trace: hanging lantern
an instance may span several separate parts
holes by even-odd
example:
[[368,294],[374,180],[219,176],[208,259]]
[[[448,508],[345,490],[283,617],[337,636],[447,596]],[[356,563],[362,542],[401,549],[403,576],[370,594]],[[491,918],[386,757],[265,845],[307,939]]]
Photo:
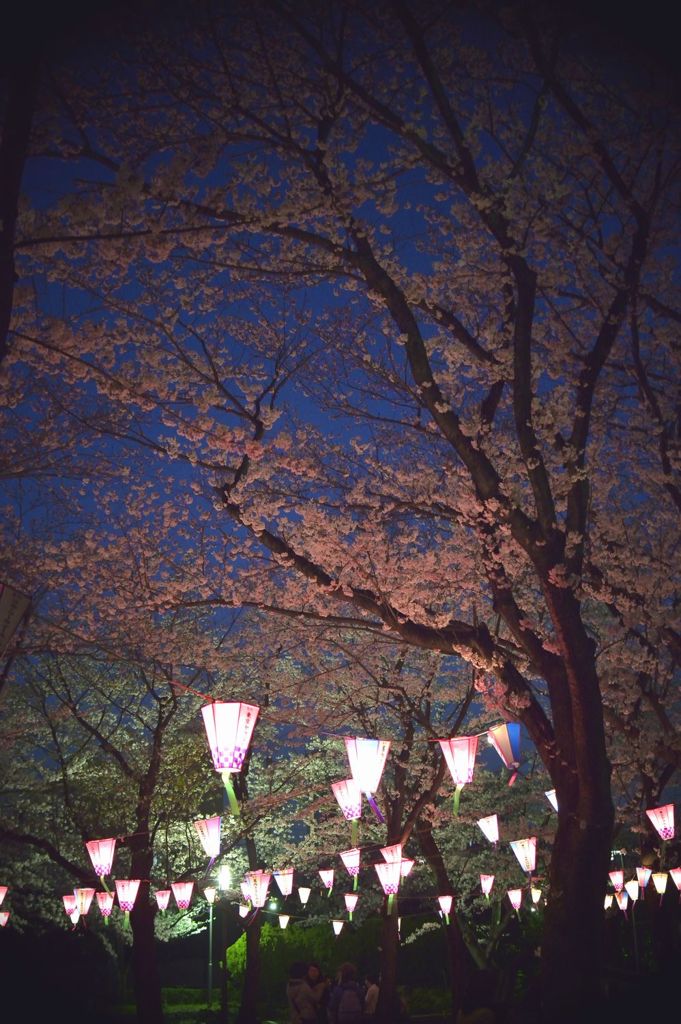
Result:
[[76,906],[80,916],[86,916],[90,908],[93,899],[95,895],[95,888],[79,888],[74,890],[74,895],[76,899]]
[[555,788],[545,792],[544,794],[555,811],[558,812],[558,803]]
[[391,913],[394,907],[394,896],[398,892],[401,875],[401,866],[399,861],[385,862],[374,865],[384,891],[388,898],[388,913]]
[[100,912],[106,923],[112,912],[114,897],[113,893],[105,892],[96,892],[96,899]]
[[674,838],[674,804],[670,803],[661,807],[646,810],[646,814],[662,839],[666,841]]
[[333,930],[335,935],[337,936],[341,933],[344,923],[343,921],[333,920],[332,923]]
[[384,859],[388,863],[400,863],[402,859],[402,844],[394,844],[394,845],[379,849]]
[[506,767],[512,770],[512,774],[509,780],[509,786],[515,782],[520,762],[520,725],[516,723],[505,723],[489,730],[487,734],[489,741],[496,751]]
[[220,855],[220,843],[221,817],[219,815],[209,818],[195,821],[194,826],[197,832],[203,848],[206,854],[210,859],[210,863],[207,870],[209,870],[213,862]]
[[128,914],[133,908],[137,895],[140,884],[140,880],[136,879],[125,879],[123,880],[116,880],[115,885],[120,909]]
[[10,911],[0,912],[0,927],[4,927],[7,925],[10,915]]
[[162,912],[166,911],[168,907],[171,894],[171,889],[163,890],[156,891],[155,896],[159,910]]
[[449,895],[438,896],[438,901],[446,924],[449,924],[449,914],[450,916],[453,901],[453,897]]
[[251,888],[249,880],[244,880],[240,882],[240,886],[244,900],[249,904],[253,903]]
[[110,874],[115,850],[116,842],[116,838],[108,838],[99,840],[91,840],[85,844],[94,868],[95,873],[101,878]]
[[637,879],[642,890],[645,890],[652,873],[651,869],[641,866],[636,868]]
[[298,890],[299,897],[302,905],[305,906],[309,899],[311,893],[311,889],[307,887],[299,887]]
[[340,856],[348,873],[353,879],[353,890],[357,890],[358,886],[358,878],[360,867],[360,856],[361,852],[359,848],[352,848],[352,849],[341,852]]
[[662,905],[663,896],[666,890],[668,878],[668,874],[665,870],[664,872],[656,872],[652,874],[652,880],[655,888],[660,897],[660,905]]
[[62,897],[65,911],[69,918],[73,913],[77,913],[77,899],[74,893],[70,893],[65,895]]
[[379,822],[384,823],[385,820],[375,800],[374,795],[378,789],[385,764],[390,748],[390,741],[358,737],[345,737],[345,743],[352,776],[360,789],[365,795]]
[[639,884],[637,880],[631,880],[626,882],[624,888],[629,897],[630,900],[635,903],[639,897]]
[[458,814],[460,796],[463,786],[471,782],[473,777],[478,741],[478,736],[472,736],[438,740],[455,785],[454,802],[454,813]]
[[518,913],[520,907],[522,902],[522,898],[523,894],[522,889],[511,889],[506,892],[514,910]]
[[622,891],[624,884],[624,874],[622,870],[614,870],[609,872],[609,877],[616,892]]
[[290,915],[278,915],[279,925],[281,929],[286,929],[290,919]]
[[345,818],[351,822],[351,840],[355,847],[358,843],[358,822],[362,814],[362,792],[355,780],[350,778],[332,784],[332,790]]
[[327,890],[327,896],[330,897],[334,882],[334,869],[320,869],[319,872],[320,877],[324,886]]
[[498,817],[496,813],[480,819],[476,822],[488,840],[494,844],[498,843],[499,837]]
[[1,906],[8,891],[9,886],[0,886],[0,904]]
[[194,881],[179,882],[171,883],[171,888],[179,910],[185,910],[189,908],[193,892],[194,885]]
[[215,701],[202,707],[202,713],[215,770],[221,772],[232,812],[235,816],[239,816],[239,808],[230,775],[241,770],[245,759],[259,712],[260,707],[240,702],[227,702]]
[[511,842],[510,845],[522,869],[526,872],[531,875],[536,866],[536,850],[537,836]]
[[217,888],[211,886],[204,888],[203,893],[209,905],[213,905],[215,901],[217,894]]
[[542,892],[541,888],[535,887],[530,887],[530,894],[532,902],[535,906],[538,904],[541,898]]
[[681,866],[676,868],[670,869],[669,873],[671,876],[676,886],[679,891],[679,898],[681,902]]
[[620,911],[621,910],[626,914],[627,906],[628,908],[629,897],[627,892],[623,890],[615,892],[615,897],[617,901]]
[[493,887],[495,876],[488,874],[480,874],[480,883],[482,891],[486,899],[488,900]]
[[401,877],[403,878],[408,876],[411,872],[414,866],[415,861],[412,859],[402,859],[401,864]]
[[610,893],[604,897],[604,909],[607,910],[612,907],[614,896]]
[[267,872],[260,870],[246,872],[246,877],[248,881],[250,889],[252,903],[255,908],[262,908],[265,904],[271,879],[271,872]]
[[251,907],[241,904],[238,909],[239,915],[242,919],[248,916],[250,912]]
[[353,913],[358,901],[359,896],[355,893],[345,893],[344,897],[346,909],[349,915],[349,920],[352,921],[352,917]]
[[289,868],[278,871],[274,871],[274,879],[282,896],[286,897],[291,894],[293,886],[294,874],[294,867]]

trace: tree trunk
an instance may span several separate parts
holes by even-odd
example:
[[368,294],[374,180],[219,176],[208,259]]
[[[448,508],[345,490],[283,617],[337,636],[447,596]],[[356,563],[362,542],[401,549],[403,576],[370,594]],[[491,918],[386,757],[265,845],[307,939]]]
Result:
[[246,963],[241,1003],[236,1020],[237,1024],[257,1024],[257,1000],[259,992],[261,959],[260,954],[260,937],[262,925],[262,920],[259,912],[246,929]]
[[137,1018],[141,1024],[163,1024],[161,988],[157,962],[154,929],[155,910],[149,899],[149,881],[142,881],[133,910],[130,915],[133,935],[132,953],[133,975],[133,982],[137,1013]]
[[398,919],[396,913],[388,914],[387,909],[383,916],[381,932],[380,983],[378,1002],[376,1012],[376,1024],[396,1024],[399,1018],[397,1010],[399,1004],[397,992],[397,961],[399,946]]

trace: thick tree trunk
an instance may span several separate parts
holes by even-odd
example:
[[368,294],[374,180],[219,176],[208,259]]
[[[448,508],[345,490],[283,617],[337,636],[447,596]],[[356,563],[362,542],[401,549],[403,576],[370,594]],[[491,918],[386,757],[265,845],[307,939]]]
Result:
[[399,1004],[397,992],[397,960],[399,948],[398,917],[396,913],[389,914],[385,912],[382,920],[381,937],[380,982],[379,996],[376,1014],[376,1024],[396,1024],[398,1017],[397,1008]]
[[257,1024],[257,1002],[259,991],[261,962],[260,953],[260,938],[262,923],[259,913],[246,929],[246,964],[240,1008],[236,1020],[237,1024]]
[[155,909],[150,902],[149,881],[142,881],[135,904],[130,916],[133,935],[132,955],[134,991],[137,1011],[137,1018],[141,1024],[163,1024],[161,987],[157,961],[154,928]]

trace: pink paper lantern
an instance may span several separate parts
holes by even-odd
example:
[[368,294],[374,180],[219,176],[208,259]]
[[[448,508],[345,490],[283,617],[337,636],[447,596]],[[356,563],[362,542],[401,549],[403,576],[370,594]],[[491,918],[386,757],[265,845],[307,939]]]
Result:
[[680,893],[680,899],[681,897],[681,866],[676,868],[670,869],[669,873],[673,880],[676,886]]
[[107,918],[111,915],[113,906],[114,898],[113,893],[105,892],[97,892],[96,897],[97,903],[102,917]]
[[666,841],[674,838],[674,804],[671,803],[660,807],[646,810],[646,814],[662,839]]
[[480,819],[476,822],[489,842],[496,844],[499,839],[498,814],[493,814]]
[[446,918],[450,915],[453,901],[453,896],[449,895],[438,896],[438,901],[443,914]]
[[495,876],[488,874],[480,874],[480,882],[482,891],[485,897],[488,898],[492,890],[494,882]]
[[1,906],[8,891],[8,886],[0,886],[0,904]]
[[159,910],[162,912],[166,911],[168,907],[171,894],[171,889],[159,890],[155,892],[155,896]]
[[349,875],[354,877],[359,874],[360,866],[360,858],[361,852],[359,848],[354,848],[341,852],[340,856]]
[[206,855],[212,860],[218,857],[220,853],[220,843],[221,817],[218,815],[210,818],[195,821],[194,825]]
[[649,868],[641,866],[636,868],[637,879],[640,887],[644,891],[649,881],[652,873],[653,872]]
[[194,885],[194,881],[185,881],[181,882],[171,883],[171,888],[178,907],[179,909],[184,910],[188,909],[191,901]]
[[312,890],[308,887],[299,887],[298,892],[301,904],[304,906],[306,905],[309,899]]
[[509,889],[507,892],[508,897],[514,910],[517,912],[521,906],[523,893],[521,889]]
[[412,859],[403,859],[401,862],[401,877],[403,878],[408,876],[411,872],[414,866],[415,861]]
[[335,797],[340,806],[344,816],[346,819],[352,821],[360,819],[362,814],[362,793],[357,783],[352,779],[344,780],[332,784],[332,789]]
[[279,923],[281,929],[285,929],[288,925],[290,919],[290,915],[278,915],[278,919]]
[[557,797],[555,788],[545,792],[544,794],[551,805],[556,812],[558,812],[558,804]]
[[77,912],[77,899],[74,893],[70,893],[65,895],[62,897],[65,911],[67,916],[71,916],[74,912]]
[[333,920],[332,923],[333,930],[335,935],[338,936],[342,930],[344,923],[343,921]]
[[115,850],[116,842],[116,838],[108,838],[99,840],[91,840],[85,844],[91,860],[94,870],[98,877],[103,877],[110,874]]
[[345,893],[344,898],[346,909],[350,915],[353,913],[357,904],[359,897],[356,893]]
[[251,871],[246,873],[246,878],[248,882],[251,894],[251,900],[255,908],[262,908],[265,904],[271,879],[271,872],[266,872],[261,870]]
[[133,908],[136,899],[140,884],[140,879],[126,879],[122,880],[116,880],[115,885],[120,909],[125,912],[130,912]]
[[611,908],[613,903],[613,898],[614,900],[613,894],[610,893],[605,895],[604,900],[604,909],[607,910]]
[[95,895],[95,888],[79,888],[74,890],[74,895],[76,899],[76,907],[80,916],[86,916],[90,908],[93,899]]
[[622,870],[614,870],[609,872],[609,877],[616,892],[622,891],[624,884],[624,874]]
[[279,889],[282,896],[285,897],[291,894],[293,888],[294,874],[294,868],[290,868],[274,872],[274,879]]
[[401,868],[400,861],[378,863],[374,865],[385,894],[390,896],[398,892],[401,875]]
[[531,837],[511,842],[510,845],[522,869],[526,872],[530,874],[535,870],[536,864],[536,851],[537,837]]
[[629,896],[627,892],[623,890],[615,892],[615,896],[620,910],[626,912],[629,900]]
[[259,712],[260,707],[240,702],[228,702],[214,701],[201,708],[215,770],[222,772],[240,772],[245,759]]
[[637,880],[630,880],[625,883],[624,888],[629,898],[632,902],[636,902],[639,897],[639,884]]
[[243,880],[240,884],[242,895],[245,901],[252,904],[253,899],[250,882],[249,880]]
[[334,869],[320,869],[319,872],[320,877],[325,888],[330,891],[332,890],[334,882]]
[[0,912],[0,927],[4,927],[7,925],[10,915],[10,911]]
[[390,747],[390,741],[358,737],[345,737],[345,743],[352,776],[362,792],[366,795],[368,801],[377,818],[382,824],[385,820],[376,802],[374,795],[378,789]]
[[204,887],[204,895],[207,901],[211,907],[214,903],[217,895],[217,888],[212,886]]
[[379,849],[385,861],[389,863],[400,863],[402,860],[402,844],[396,844]]
[[455,786],[454,807],[455,813],[458,813],[460,794],[463,786],[471,782],[473,777],[478,741],[478,736],[448,738],[438,740]]

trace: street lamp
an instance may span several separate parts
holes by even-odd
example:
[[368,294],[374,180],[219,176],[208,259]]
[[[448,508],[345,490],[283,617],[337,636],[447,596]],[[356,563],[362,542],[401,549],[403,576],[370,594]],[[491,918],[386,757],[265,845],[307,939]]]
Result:
[[213,906],[217,893],[217,889],[212,886],[204,888],[204,895],[209,905],[209,940],[208,963],[208,980],[207,1001],[209,1011],[212,1007],[212,993],[213,971]]
[[[221,957],[225,959],[221,961],[221,1018],[224,1024],[228,1023],[228,980],[227,957],[227,908],[226,903],[222,906],[221,921]],[[228,863],[223,863],[218,870],[218,886],[220,893],[224,894],[232,888],[231,870]]]

